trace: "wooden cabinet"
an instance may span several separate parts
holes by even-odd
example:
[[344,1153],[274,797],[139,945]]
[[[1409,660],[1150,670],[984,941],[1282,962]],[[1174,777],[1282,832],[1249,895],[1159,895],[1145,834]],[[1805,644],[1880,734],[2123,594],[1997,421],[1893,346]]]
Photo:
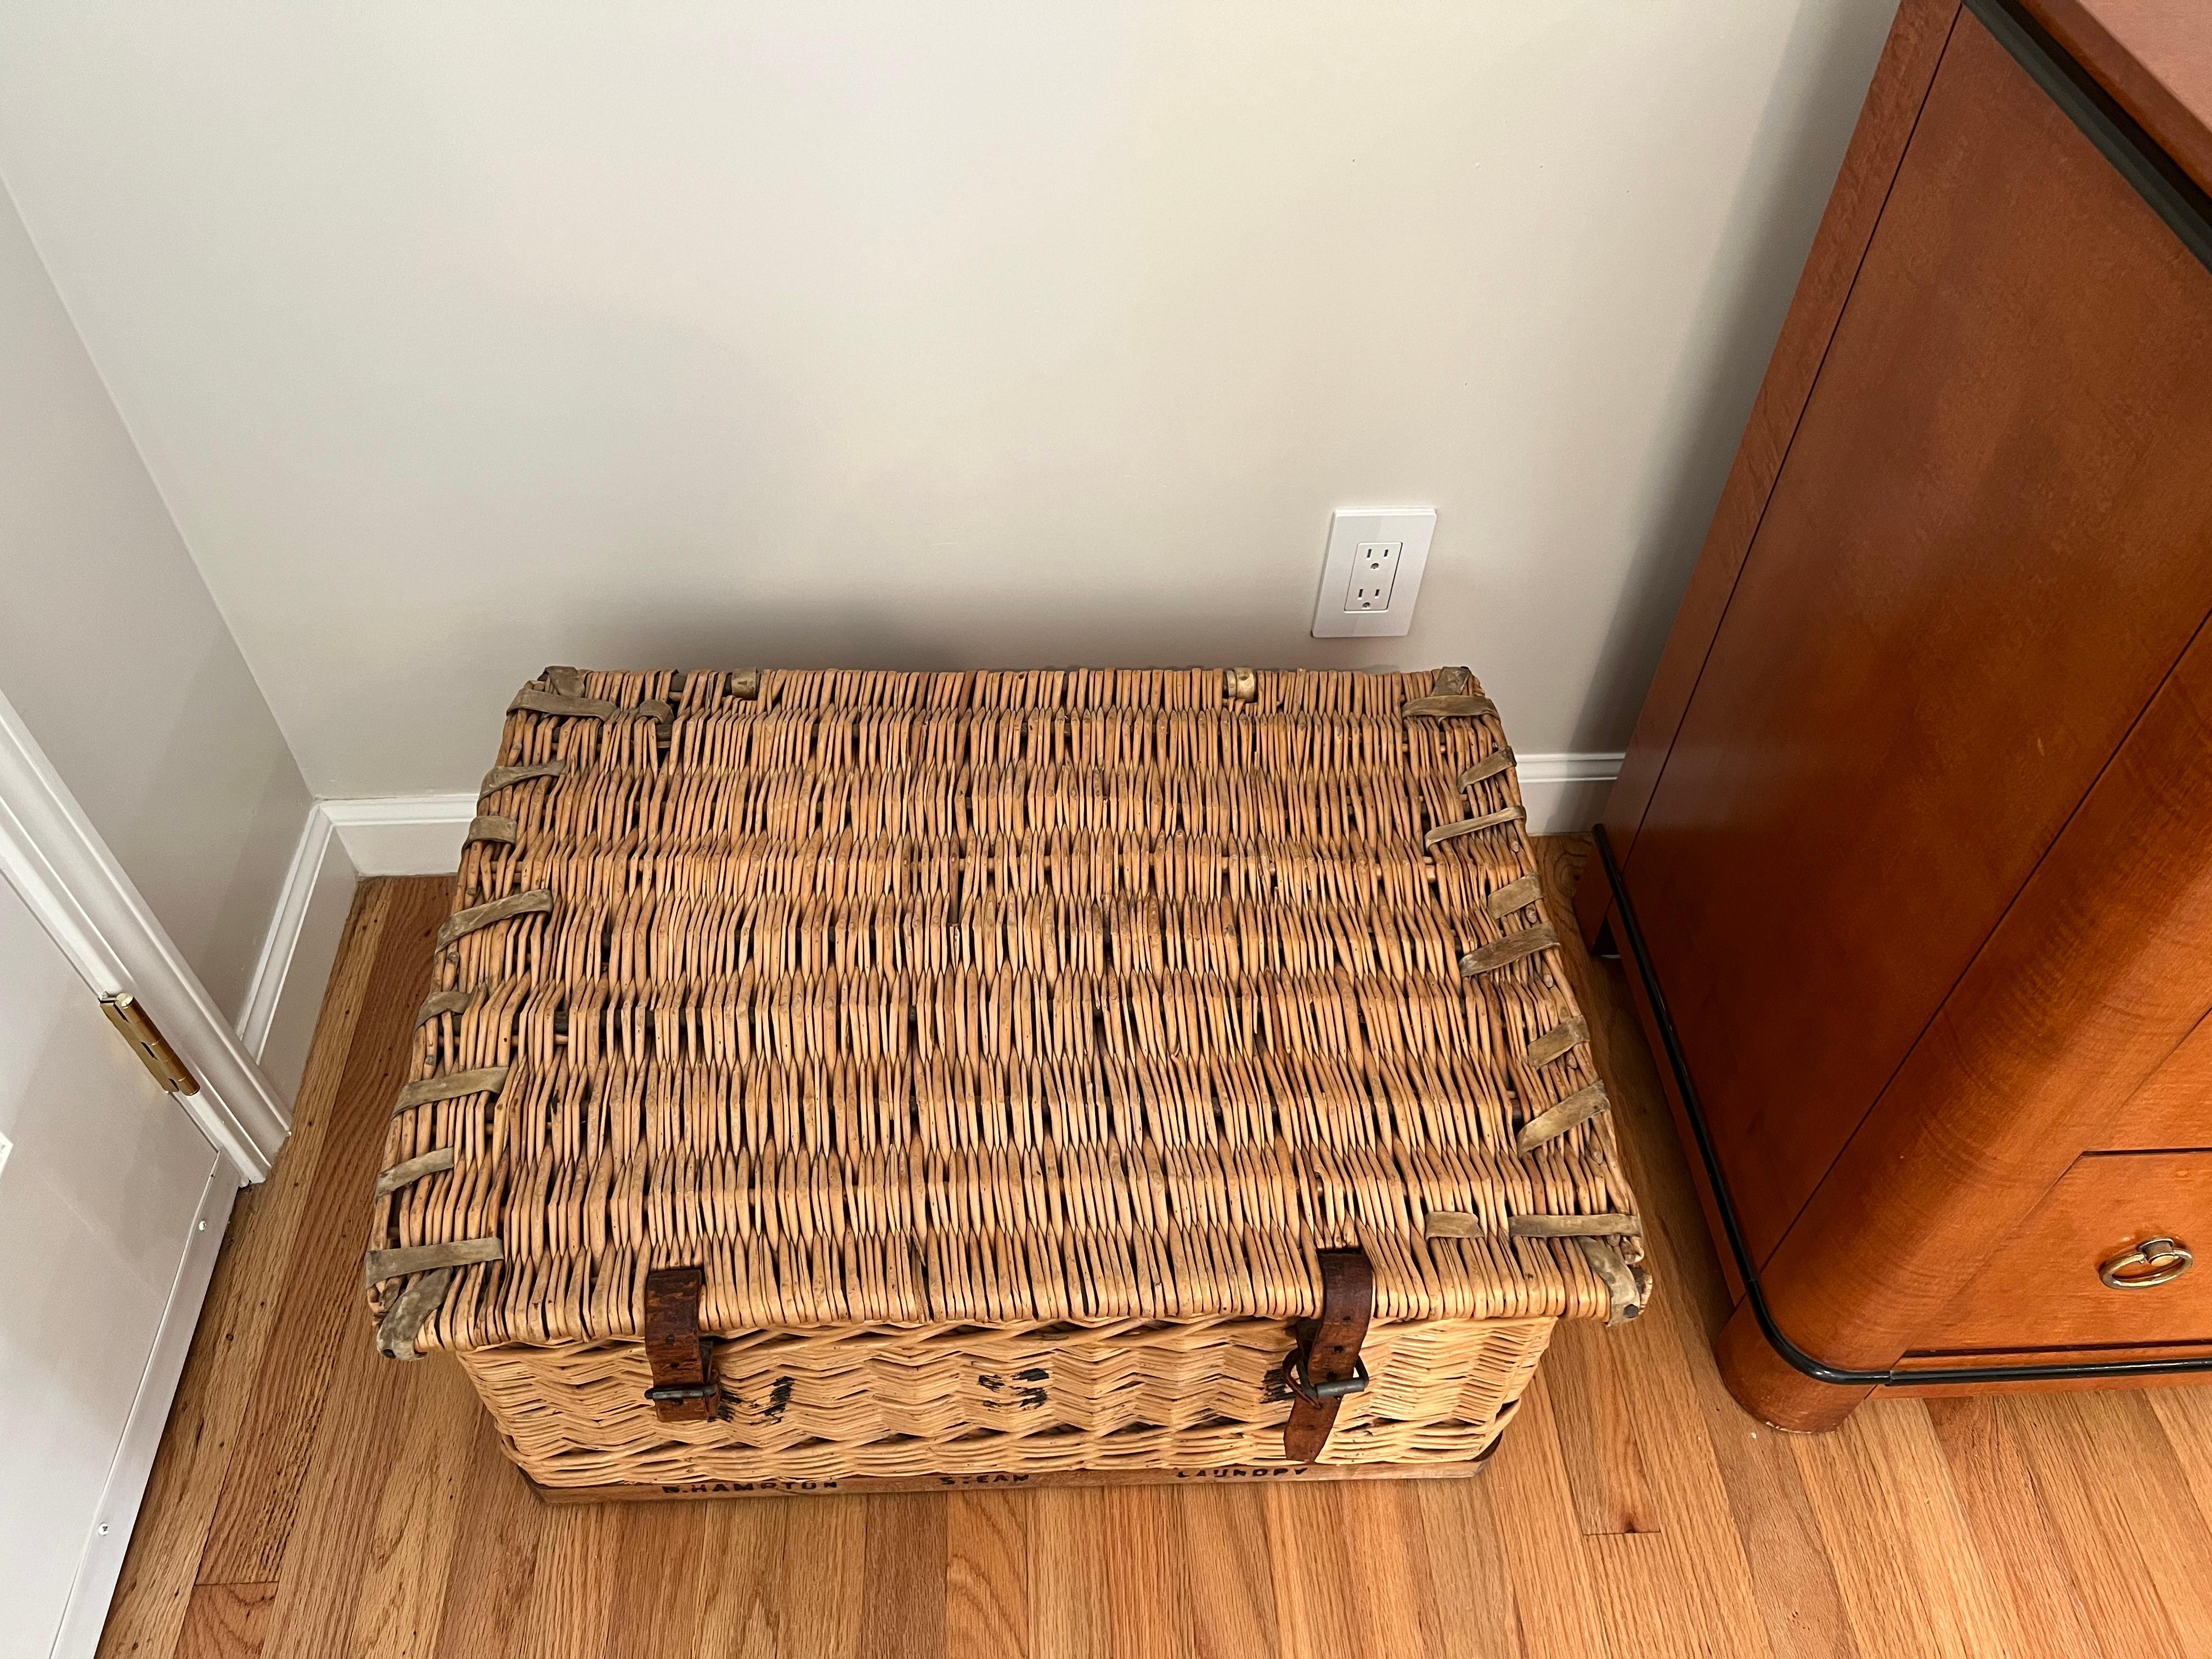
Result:
[[[1926,1325],[1922,1339],[1929,1355],[2212,1343],[2212,1261],[2198,1273],[2191,1240],[2212,1257],[2212,1151],[2088,1154],[2078,1159],[2019,1228]],[[2146,1242],[2176,1241],[2172,1249],[2154,1249],[2140,1262],[2127,1259]]]
[[[2074,1248],[2096,1231],[2069,1196],[2127,1168],[2188,1194],[2202,1159],[2082,1160],[2085,1152],[2212,1145],[2212,1036],[2192,1036],[2212,1008],[2212,15],[2136,0],[1905,1],[1604,821],[1614,881],[1586,884],[1583,927],[1630,946],[1655,1048],[1668,1052],[1682,1127],[1711,1153],[1704,1196],[1742,1304],[1721,1346],[1738,1397],[1784,1427],[1829,1425],[1868,1391],[1999,1364],[2061,1379],[2141,1376],[2148,1364],[2212,1365],[2205,1353],[2099,1359],[2102,1346],[2212,1343],[2212,1321],[2164,1315],[2212,1294],[2212,1266],[2169,1288],[2114,1291],[2037,1253]],[[2212,1255],[2212,1213],[2193,1196],[2188,1219]],[[2063,1270],[2065,1296],[2024,1293]]]

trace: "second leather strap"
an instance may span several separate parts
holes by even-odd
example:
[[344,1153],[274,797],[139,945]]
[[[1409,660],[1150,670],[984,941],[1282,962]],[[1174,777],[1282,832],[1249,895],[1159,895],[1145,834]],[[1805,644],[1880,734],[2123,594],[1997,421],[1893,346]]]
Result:
[[1284,1375],[1294,1397],[1285,1433],[1285,1455],[1292,1462],[1309,1463],[1317,1459],[1334,1428],[1343,1399],[1368,1387],[1359,1353],[1370,1319],[1373,1303],[1373,1268],[1364,1252],[1354,1248],[1317,1251],[1322,1282],[1322,1304],[1318,1318],[1301,1322],[1297,1329],[1298,1346],[1286,1359]]

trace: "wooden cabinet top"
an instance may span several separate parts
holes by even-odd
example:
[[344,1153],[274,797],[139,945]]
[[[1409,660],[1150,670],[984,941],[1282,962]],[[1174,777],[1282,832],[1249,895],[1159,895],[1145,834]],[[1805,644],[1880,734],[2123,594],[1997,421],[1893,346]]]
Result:
[[2026,0],[2027,9],[2125,111],[2201,187],[2212,191],[2212,9],[2203,0]]

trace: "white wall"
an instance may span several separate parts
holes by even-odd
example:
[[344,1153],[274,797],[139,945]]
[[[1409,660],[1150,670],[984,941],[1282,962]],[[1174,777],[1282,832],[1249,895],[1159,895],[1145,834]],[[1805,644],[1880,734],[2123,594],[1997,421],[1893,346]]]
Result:
[[[1474,664],[1499,696],[1523,753],[1620,748],[1714,499],[1887,27],[1892,0],[1184,0],[959,4],[394,0],[346,7],[18,0],[0,13],[0,164],[316,792],[349,796],[465,787],[482,770],[506,695],[541,665]],[[1305,634],[1332,505],[1433,503],[1441,515],[1416,631],[1405,641],[1310,641]]]
[[[240,1012],[310,798],[274,720],[3,193],[0,193],[0,687],[215,1000],[234,1019]],[[298,1074],[289,1049],[276,1075],[288,1091]]]

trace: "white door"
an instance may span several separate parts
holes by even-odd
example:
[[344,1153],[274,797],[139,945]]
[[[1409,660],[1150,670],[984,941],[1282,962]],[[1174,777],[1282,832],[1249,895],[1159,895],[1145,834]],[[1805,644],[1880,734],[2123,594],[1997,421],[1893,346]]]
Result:
[[105,1018],[95,1000],[14,890],[0,880],[0,1659],[92,1654],[238,1181],[174,1097],[160,1089]]

